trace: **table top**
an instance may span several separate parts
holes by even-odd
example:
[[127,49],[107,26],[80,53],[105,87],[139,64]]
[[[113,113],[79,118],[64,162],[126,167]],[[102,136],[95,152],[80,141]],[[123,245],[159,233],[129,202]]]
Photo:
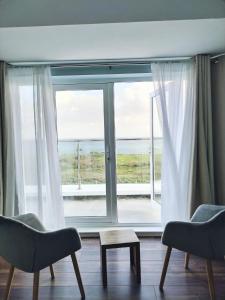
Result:
[[139,240],[136,234],[133,230],[112,230],[108,231],[103,231],[99,233],[100,235],[100,240],[101,246],[109,246],[107,247],[113,246],[117,247],[121,246],[125,245],[124,246],[135,243],[139,243]]

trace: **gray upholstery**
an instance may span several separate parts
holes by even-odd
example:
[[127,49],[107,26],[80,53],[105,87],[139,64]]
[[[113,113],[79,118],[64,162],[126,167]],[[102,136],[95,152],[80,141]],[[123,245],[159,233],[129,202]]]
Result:
[[225,212],[224,207],[211,205],[201,205],[196,211],[192,218],[191,222],[170,222],[167,224],[162,237],[162,241],[165,245],[208,259],[224,260],[225,250]]
[[225,206],[215,205],[205,204],[201,204],[196,210],[191,219],[191,222],[203,222],[207,221],[217,214],[219,212],[225,210]]
[[46,230],[43,225],[40,221],[35,214],[29,213],[27,214],[19,215],[11,218],[17,220],[39,231],[43,231],[42,232],[46,231]]
[[0,216],[0,255],[7,260],[10,264],[23,271],[33,273],[38,271],[75,252],[81,248],[80,238],[78,232],[73,228],[68,228],[55,231],[47,232],[35,215],[31,214],[27,214],[13,218],[8,218]]

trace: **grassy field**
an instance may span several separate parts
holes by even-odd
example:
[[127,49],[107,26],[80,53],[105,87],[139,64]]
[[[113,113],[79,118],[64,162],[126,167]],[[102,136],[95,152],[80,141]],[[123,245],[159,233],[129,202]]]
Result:
[[[117,170],[117,183],[150,183],[150,156],[147,154],[117,154],[117,162],[116,166]],[[104,156],[102,153],[92,152],[85,155],[80,155],[80,184],[96,184],[105,183],[105,165]],[[72,184],[78,184],[79,179],[78,176],[78,161],[76,156],[69,154],[64,154],[60,156],[60,162],[62,182],[63,185]],[[161,179],[161,153],[157,152],[155,154],[155,180]]]

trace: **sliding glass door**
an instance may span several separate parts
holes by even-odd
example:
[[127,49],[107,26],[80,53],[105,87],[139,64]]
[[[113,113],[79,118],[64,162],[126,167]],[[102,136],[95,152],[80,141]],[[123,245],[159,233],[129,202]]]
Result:
[[153,86],[150,81],[144,82],[125,82],[98,84],[60,85],[56,87],[55,93],[57,112],[58,148],[60,159],[61,175],[65,217],[75,223],[95,223],[126,224],[160,223],[161,171],[160,173],[162,154],[162,135],[156,100],[153,96]]
[[62,192],[64,200],[64,209],[65,217],[72,217],[79,221],[84,220],[88,221],[92,220],[105,221],[111,217],[110,192],[110,186],[105,182],[111,182],[110,178],[109,161],[109,150],[108,139],[105,138],[108,133],[108,128],[106,123],[107,113],[107,96],[108,87],[105,85],[96,85],[64,86],[58,86],[56,90],[57,123],[58,137],[58,148],[60,160],[62,188]]
[[121,223],[160,223],[160,204],[155,198],[156,193],[161,192],[158,190],[159,184],[159,162],[161,159],[157,146],[155,153],[154,148],[158,142],[157,137],[161,138],[158,114],[154,101],[155,100],[152,96],[154,88],[152,82],[124,82],[122,83],[115,83],[114,87],[115,123],[116,153],[117,189],[118,221]]

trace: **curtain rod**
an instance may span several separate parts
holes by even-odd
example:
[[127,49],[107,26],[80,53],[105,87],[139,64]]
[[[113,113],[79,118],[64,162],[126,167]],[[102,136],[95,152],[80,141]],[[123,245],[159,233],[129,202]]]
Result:
[[211,57],[212,60],[220,57],[225,56],[225,53],[222,53]]
[[[191,56],[187,56],[183,57],[165,57],[147,58],[143,58],[123,59],[93,60],[85,60],[51,61],[11,61],[7,63],[13,66],[29,66],[46,65],[50,65],[52,69],[53,68],[72,67],[85,67],[114,66],[124,66],[132,64],[133,65],[141,65],[150,64],[151,62],[172,61],[177,61],[188,60],[192,58]],[[221,57],[225,55],[225,53],[220,53],[222,54],[218,54],[211,57],[211,60]]]
[[26,61],[17,62],[19,61],[15,61],[7,62],[11,65],[16,66],[26,66],[45,65],[49,65],[53,68],[70,67],[74,67],[101,66],[123,66],[131,64],[136,65],[141,65],[148,64],[152,62],[165,61],[178,61],[191,59],[193,57],[167,57],[163,58],[151,58],[123,59],[101,60],[82,60],[60,61],[30,61],[24,62]]

